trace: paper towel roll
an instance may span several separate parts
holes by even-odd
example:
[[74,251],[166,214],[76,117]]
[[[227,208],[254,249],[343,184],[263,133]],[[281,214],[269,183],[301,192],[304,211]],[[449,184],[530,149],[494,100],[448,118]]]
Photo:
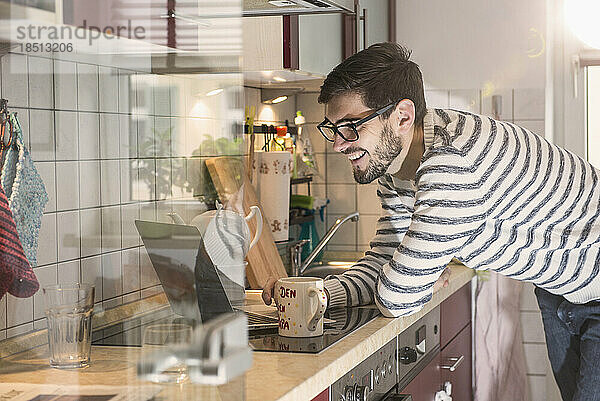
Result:
[[287,241],[289,232],[290,172],[292,161],[290,152],[284,151],[276,151],[274,152],[257,152],[255,156],[257,171],[256,185],[262,207],[275,241]]

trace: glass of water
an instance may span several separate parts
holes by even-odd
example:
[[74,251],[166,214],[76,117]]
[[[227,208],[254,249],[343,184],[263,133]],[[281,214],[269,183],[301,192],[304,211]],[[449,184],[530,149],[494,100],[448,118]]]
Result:
[[188,370],[185,361],[174,361],[165,365],[162,368],[158,367],[166,361],[153,361],[157,353],[163,351],[172,351],[190,344],[192,339],[192,334],[193,330],[191,325],[183,323],[166,323],[148,326],[144,331],[142,347],[142,357],[149,366],[155,366],[155,371],[151,374],[146,374],[146,379],[154,382],[167,383],[182,383],[188,381]]
[[46,287],[42,289],[45,303],[45,311],[47,319],[49,348],[50,354],[50,365],[55,368],[69,369],[87,367],[90,361],[92,326],[91,327],[94,301],[94,286],[87,284],[73,283],[71,284],[60,284]]

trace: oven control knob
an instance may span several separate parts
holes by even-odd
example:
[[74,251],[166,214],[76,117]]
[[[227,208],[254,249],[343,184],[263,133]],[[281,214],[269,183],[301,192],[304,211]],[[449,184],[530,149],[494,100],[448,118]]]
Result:
[[385,379],[386,375],[387,375],[386,364],[385,362],[384,362],[381,367],[381,374],[380,372],[382,379]]
[[368,386],[363,386],[355,385],[354,398],[355,401],[368,401],[369,390]]
[[390,359],[387,363],[387,371],[389,375],[391,375],[393,371],[393,367],[392,360],[390,357]]
[[381,380],[380,373],[380,368],[381,367],[377,366],[374,371],[375,380],[376,384],[379,384]]
[[400,356],[399,359],[401,363],[407,365],[416,362],[418,356],[416,350],[412,348],[408,347],[404,347],[400,352]]

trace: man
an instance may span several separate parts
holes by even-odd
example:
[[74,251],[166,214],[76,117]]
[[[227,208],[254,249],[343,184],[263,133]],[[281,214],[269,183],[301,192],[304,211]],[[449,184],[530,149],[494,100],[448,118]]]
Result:
[[[413,314],[431,299],[434,285],[451,259],[455,257],[468,267],[479,270],[493,270],[509,277],[534,283],[543,318],[550,359],[564,400],[597,400],[600,387],[600,191],[597,170],[577,156],[516,125],[461,111],[426,108],[421,74],[417,65],[409,60],[410,52],[396,44],[384,43],[374,45],[342,62],[326,77],[318,101],[327,105],[326,118],[318,127],[335,150],[347,155],[356,181],[363,184],[377,180],[382,212],[370,250],[345,274],[327,277],[326,284],[330,307],[351,306],[375,302],[385,317]],[[265,286],[264,298],[269,304],[273,281]]]

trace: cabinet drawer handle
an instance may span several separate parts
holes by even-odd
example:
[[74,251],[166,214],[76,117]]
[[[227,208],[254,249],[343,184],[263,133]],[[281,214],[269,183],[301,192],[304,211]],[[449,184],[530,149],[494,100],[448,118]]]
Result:
[[451,366],[440,366],[441,369],[447,369],[451,372],[454,372],[464,360],[464,355],[462,355],[458,358],[454,357],[448,358],[448,361],[455,363]]

